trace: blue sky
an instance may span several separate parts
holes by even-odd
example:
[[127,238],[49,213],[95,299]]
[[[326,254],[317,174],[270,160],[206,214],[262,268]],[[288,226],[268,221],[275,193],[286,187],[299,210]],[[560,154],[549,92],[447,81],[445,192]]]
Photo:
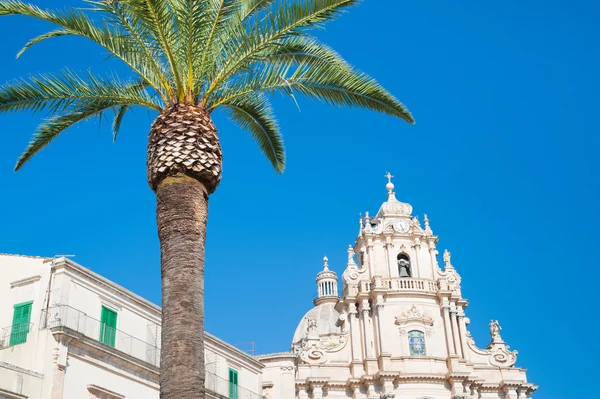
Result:
[[[417,215],[428,214],[434,231],[440,238],[439,250],[451,249],[455,266],[463,278],[463,293],[469,300],[470,330],[481,347],[489,341],[487,324],[491,318],[500,320],[506,342],[519,352],[518,365],[528,368],[529,379],[540,385],[537,399],[585,399],[595,396],[594,386],[584,379],[592,377],[600,351],[597,339],[598,226],[600,222],[598,207],[600,54],[600,3],[592,1],[510,0],[500,2],[367,0],[318,34],[354,64],[376,78],[409,107],[417,121],[416,126],[368,111],[334,108],[300,99],[300,113],[292,101],[277,97],[274,102],[287,144],[288,164],[285,174],[278,177],[250,139],[221,115],[215,116],[224,151],[223,183],[211,198],[206,271],[206,329],[233,344],[255,341],[258,353],[287,350],[297,324],[309,308],[324,254],[329,257],[332,268],[342,274],[347,247],[356,237],[359,212],[376,212],[385,197],[385,171],[394,173],[398,199],[411,203]],[[108,123],[89,123],[66,132],[17,174],[11,168],[42,116],[29,114],[1,115],[0,178],[0,252],[36,255],[75,254],[74,260],[159,304],[160,300],[159,250],[155,222],[155,199],[145,180],[145,146],[151,115],[140,109],[126,118],[119,141],[113,145]],[[126,72],[92,45],[78,39],[57,39],[38,46],[16,61],[14,56],[26,41],[44,30],[44,25],[16,17],[0,19],[0,83],[37,72],[57,71],[66,65],[75,70]],[[81,5],[81,1],[39,1],[42,6]]]

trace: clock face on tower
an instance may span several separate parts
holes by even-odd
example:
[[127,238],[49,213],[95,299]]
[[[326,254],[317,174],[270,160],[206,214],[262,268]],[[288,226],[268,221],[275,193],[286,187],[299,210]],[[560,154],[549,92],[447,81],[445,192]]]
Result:
[[410,225],[408,220],[404,219],[397,219],[393,222],[393,226],[395,230],[399,232],[404,233],[408,232]]

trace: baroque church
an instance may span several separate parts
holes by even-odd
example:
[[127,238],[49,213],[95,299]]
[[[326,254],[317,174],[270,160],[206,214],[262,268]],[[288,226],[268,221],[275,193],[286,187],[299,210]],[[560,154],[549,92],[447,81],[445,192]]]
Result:
[[412,206],[396,199],[392,177],[388,172],[387,199],[374,217],[367,213],[360,221],[360,229],[355,244],[348,249],[348,261],[342,276],[342,292],[338,291],[338,276],[329,267],[327,257],[316,279],[318,293],[313,307],[301,320],[292,338],[291,352],[263,355],[257,358],[264,364],[262,384],[264,397],[272,399],[378,398],[415,399],[528,399],[538,386],[528,382],[525,369],[516,366],[517,351],[511,351],[500,335],[500,324],[496,321],[490,321],[490,341],[485,348],[478,347],[468,330],[470,321],[466,314],[467,300],[462,296],[462,278],[452,263],[450,251],[444,250],[442,267],[438,262],[437,237],[433,232],[426,214],[422,222],[412,215]]

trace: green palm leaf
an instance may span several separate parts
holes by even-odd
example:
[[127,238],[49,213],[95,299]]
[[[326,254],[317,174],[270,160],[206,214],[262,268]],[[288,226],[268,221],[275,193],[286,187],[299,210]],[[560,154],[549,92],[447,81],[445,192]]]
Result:
[[40,75],[0,86],[0,112],[43,111],[58,115],[42,124],[30,146],[19,162],[19,167],[60,132],[74,124],[113,108],[115,113],[112,124],[114,140],[117,136],[124,117],[135,105],[160,111],[179,102],[202,105],[210,112],[219,107],[226,107],[232,120],[250,133],[278,172],[284,169],[285,153],[282,138],[267,96],[278,93],[293,97],[303,96],[333,105],[365,108],[398,117],[410,123],[415,123],[407,108],[372,78],[352,67],[336,52],[311,34],[312,30],[337,17],[361,0],[86,0],[91,8],[60,11],[46,10],[19,0],[0,0],[0,16],[23,15],[53,24],[55,28],[30,40],[18,54],[19,56],[40,42],[65,36],[78,36],[96,43],[130,68],[132,76],[126,79],[100,78],[90,72],[79,75],[67,70],[59,74]]
[[239,125],[243,130],[247,130],[257,142],[261,150],[269,160],[277,172],[283,172],[285,165],[285,151],[282,137],[271,106],[267,98],[259,94],[255,93],[247,96],[241,96],[231,100],[223,104],[224,107],[229,109],[231,119]]

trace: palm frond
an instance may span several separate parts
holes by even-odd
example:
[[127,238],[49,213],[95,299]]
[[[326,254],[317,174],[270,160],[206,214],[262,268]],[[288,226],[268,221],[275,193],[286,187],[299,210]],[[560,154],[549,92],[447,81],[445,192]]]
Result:
[[164,54],[160,48],[155,44],[156,40],[152,33],[141,23],[131,11],[131,6],[124,1],[102,0],[85,0],[89,3],[97,7],[96,9],[112,17],[116,24],[122,28],[130,37],[138,50],[144,53],[144,58],[148,60],[149,67],[154,71],[161,81],[163,87],[168,97],[172,99],[174,89],[167,78],[168,74],[162,61]]
[[[149,83],[166,102],[167,97],[164,93],[164,82],[168,80],[152,67],[152,61],[142,50],[137,47],[131,37],[125,34],[120,27],[111,27],[108,23],[98,27],[86,14],[79,10],[69,10],[65,12],[55,12],[42,9],[36,6],[15,0],[0,0],[0,16],[13,15],[21,15],[36,18],[60,26],[74,35],[84,37],[98,44],[103,47],[116,57],[120,59],[141,77]],[[66,33],[59,35],[50,35],[42,38],[38,37],[34,44],[42,41],[48,38],[67,35]]]
[[0,86],[0,112],[31,111],[36,112],[46,110],[52,113],[64,111],[71,107],[79,108],[86,104],[109,101],[125,104],[136,105],[159,110],[163,108],[164,104],[151,97],[145,90],[148,82],[124,82],[115,78],[101,78],[88,71],[85,75],[79,75],[66,69],[60,74],[44,74],[33,76],[26,80],[19,80],[15,82]]
[[117,138],[119,132],[121,127],[122,121],[126,113],[131,107],[130,105],[122,105],[124,106],[120,106],[116,111],[115,109],[115,114],[112,125],[113,135],[113,142],[116,142]]
[[110,102],[101,103],[91,104],[87,106],[62,115],[55,116],[44,122],[39,126],[36,132],[26,148],[17,161],[14,170],[17,171],[36,154],[45,147],[61,133],[70,127],[78,123],[95,116],[101,116],[102,112],[116,105]]
[[62,36],[74,35],[74,32],[67,29],[61,28],[62,29],[57,29],[37,36],[26,43],[22,49],[17,53],[16,58],[18,58],[30,48],[30,47],[47,39]]
[[285,152],[283,140],[271,106],[267,98],[259,93],[254,93],[250,95],[238,97],[222,105],[230,110],[230,118],[244,130],[248,131],[257,142],[261,150],[269,160],[278,173],[282,173],[285,167]]
[[203,46],[202,33],[210,22],[206,14],[207,3],[211,0],[173,0],[172,3],[173,12],[175,16],[179,40],[181,43],[178,48],[178,52],[177,57],[180,74],[183,80],[186,91],[186,101],[190,103],[199,91],[198,86],[200,79],[200,58],[196,55],[200,53]]
[[213,96],[208,103],[209,108],[215,108],[236,98],[245,96],[255,92],[263,92],[269,94],[277,92],[292,96],[299,94],[337,106],[359,107],[384,113],[401,118],[410,123],[414,123],[412,116],[406,107],[369,76],[353,69],[346,64],[334,63],[326,59],[322,60],[316,57],[299,63],[294,60],[271,63],[262,68],[247,71],[231,81]]
[[298,0],[291,2],[272,2],[265,13],[265,21],[255,22],[254,29],[238,29],[238,34],[232,36],[222,49],[221,54],[215,61],[214,65],[219,71],[214,78],[204,96],[208,97],[227,79],[241,70],[245,69],[248,65],[260,60],[261,53],[268,49],[279,45],[279,40],[301,33],[303,28],[319,26],[319,24],[333,19],[350,6],[357,4],[361,0]]
[[171,1],[157,0],[126,0],[122,2],[130,5],[129,10],[131,14],[135,17],[144,28],[151,32],[156,41],[156,45],[160,47],[165,56],[174,80],[178,100],[183,101],[183,97],[185,90],[184,83],[181,79],[179,63],[177,57],[179,44],[178,33],[175,16],[171,7]]

